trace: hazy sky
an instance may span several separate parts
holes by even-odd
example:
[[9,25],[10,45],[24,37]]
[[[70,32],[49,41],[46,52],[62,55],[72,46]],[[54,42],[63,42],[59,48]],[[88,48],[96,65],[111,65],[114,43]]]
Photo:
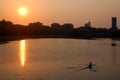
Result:
[[[39,21],[46,25],[49,25],[54,22],[57,22],[61,24],[66,23],[72,23],[77,27],[84,25],[85,22],[90,21],[91,21],[92,25],[98,27],[111,27],[111,18],[112,16],[116,16],[118,19],[118,23],[120,23],[120,0],[0,0],[0,20],[4,18],[4,19],[9,20],[15,23],[16,24],[27,24],[31,22],[34,22]],[[18,13],[18,9],[23,6],[26,7],[28,10],[28,14],[25,16],[20,16]],[[120,26],[120,24],[117,25]]]

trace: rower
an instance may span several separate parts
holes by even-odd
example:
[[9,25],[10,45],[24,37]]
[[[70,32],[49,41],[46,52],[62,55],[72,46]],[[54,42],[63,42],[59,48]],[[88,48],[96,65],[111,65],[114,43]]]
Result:
[[91,71],[93,64],[92,66],[92,62],[90,62],[88,66],[88,67]]

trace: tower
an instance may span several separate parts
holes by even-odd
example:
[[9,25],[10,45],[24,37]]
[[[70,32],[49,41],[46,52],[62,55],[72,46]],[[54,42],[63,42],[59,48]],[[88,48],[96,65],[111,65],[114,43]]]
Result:
[[117,29],[117,18],[116,17],[112,17],[112,27],[113,29]]

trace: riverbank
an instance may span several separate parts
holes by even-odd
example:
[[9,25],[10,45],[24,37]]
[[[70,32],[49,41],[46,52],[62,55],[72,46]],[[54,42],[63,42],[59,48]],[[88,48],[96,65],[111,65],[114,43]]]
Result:
[[[10,41],[13,41],[25,39],[31,39],[44,38],[61,38],[74,39],[90,39],[88,40],[99,38],[110,38],[108,37],[77,37],[69,35],[34,35],[30,36],[31,35],[27,36],[0,36],[0,43],[6,43]],[[120,38],[115,38],[115,40],[120,40]],[[111,37],[110,39],[112,39]]]

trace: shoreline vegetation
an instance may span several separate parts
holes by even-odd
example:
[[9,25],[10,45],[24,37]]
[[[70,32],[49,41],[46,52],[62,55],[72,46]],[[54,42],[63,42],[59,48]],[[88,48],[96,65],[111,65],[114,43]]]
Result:
[[50,25],[52,26],[48,26],[44,25],[41,23],[40,22],[30,23],[26,26],[18,24],[14,24],[10,21],[7,21],[3,19],[4,20],[0,21],[0,43],[9,42],[9,41],[25,39],[36,38],[63,38],[80,39],[87,39],[104,38],[108,38],[120,40],[120,29],[114,28],[108,28],[110,29],[104,28],[96,28],[89,26],[89,25],[76,28],[74,28],[73,24],[69,23],[68,23],[61,25],[58,23],[54,23]]
[[33,36],[0,36],[0,44],[10,43],[8,42],[10,41],[14,41],[28,39],[39,39],[46,38],[47,39],[54,38],[58,39],[56,38],[70,39],[83,39],[92,40],[96,40],[98,38],[101,39],[105,38],[103,39],[107,38],[106,39],[116,40],[120,41],[120,38],[116,38],[102,37],[96,37],[96,38],[94,37],[95,38],[83,37],[75,37],[62,35],[35,35]]

